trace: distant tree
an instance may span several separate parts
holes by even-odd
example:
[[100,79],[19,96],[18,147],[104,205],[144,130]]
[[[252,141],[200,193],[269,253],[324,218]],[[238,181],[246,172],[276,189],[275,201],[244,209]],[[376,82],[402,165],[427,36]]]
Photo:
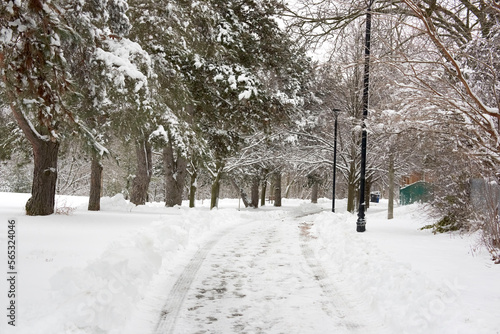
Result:
[[[438,109],[449,110],[459,114],[474,125],[462,133],[472,141],[473,155],[480,151],[483,158],[496,160],[492,164],[498,164],[498,133],[497,126],[499,115],[498,89],[495,84],[498,70],[497,59],[498,19],[500,14],[496,0],[447,2],[402,0],[400,1],[376,1],[373,9],[376,14],[376,21],[383,21],[381,25],[390,26],[393,32],[392,38],[379,40],[394,57],[383,59],[385,65],[407,76],[406,89],[411,90],[420,98],[421,102]],[[366,3],[354,2],[339,6],[336,0],[323,2],[317,7],[313,1],[302,0],[288,10],[288,15],[293,21],[291,29],[307,37],[308,44],[315,44],[330,40],[334,46],[342,46],[346,31],[363,16],[366,9]]]
[[[195,132],[203,134],[207,141],[209,151],[205,155],[211,158],[204,166],[210,171],[215,183],[220,180],[220,173],[224,172],[228,159],[239,151],[244,143],[244,138],[263,129],[271,123],[288,120],[287,112],[294,110],[287,107],[301,88],[304,72],[309,70],[303,53],[279,27],[274,17],[280,8],[276,1],[233,1],[222,3],[214,0],[211,4],[213,12],[205,10],[193,25],[206,33],[197,44],[205,47],[195,49],[197,53],[192,56],[192,78],[189,82],[194,99],[193,124],[196,124]],[[211,204],[215,206],[219,186],[214,184]]]
[[106,80],[106,76],[111,74],[107,67],[106,62],[100,59],[109,39],[120,39],[127,35],[131,26],[125,13],[128,7],[125,1],[97,1],[82,3],[75,2],[66,7],[67,19],[73,26],[77,28],[78,38],[67,41],[66,49],[71,50],[71,54],[67,57],[69,70],[73,76],[73,80],[79,89],[78,98],[73,101],[72,107],[79,116],[84,127],[82,144],[83,148],[91,157],[91,170],[88,209],[92,211],[100,211],[100,198],[102,193],[103,157],[110,152],[105,148],[111,135],[111,126],[110,115],[113,111],[112,104],[115,92],[115,85]]
[[[459,127],[472,145],[473,154],[481,153],[485,159],[493,159],[493,164],[497,166],[500,149],[499,143],[498,120],[500,119],[497,80],[498,68],[498,21],[500,14],[493,8],[493,2],[471,2],[467,1],[452,9],[444,6],[422,3],[417,3],[411,0],[402,0],[409,10],[419,21],[419,26],[415,27],[415,34],[423,33],[421,43],[427,43],[429,52],[427,56],[428,61],[427,66],[419,65],[418,60],[408,59],[412,65],[409,74],[414,77],[413,83],[429,105],[456,113],[463,121],[464,126]],[[446,23],[452,20],[457,24],[446,28]],[[441,13],[449,9],[449,14],[441,18]],[[473,127],[465,126],[465,122],[472,122]],[[467,13],[469,18],[461,17],[462,13]],[[434,73],[430,72],[431,67]]]
[[204,33],[195,29],[199,16],[189,14],[202,11],[202,9],[187,3],[166,1],[129,1],[130,9],[128,13],[134,23],[129,37],[139,43],[150,56],[152,72],[154,73],[154,80],[150,79],[151,102],[153,114],[147,117],[148,121],[154,120],[155,129],[150,127],[146,130],[150,134],[154,131],[153,137],[162,136],[163,164],[165,175],[165,200],[166,206],[181,205],[188,163],[189,142],[192,141],[193,133],[190,129],[189,121],[191,117],[192,97],[187,82],[192,75],[191,64],[194,54],[194,46]]
[[107,115],[114,134],[133,144],[137,166],[132,182],[130,201],[137,205],[143,204],[147,201],[149,184],[152,174],[152,152],[149,140],[150,134],[156,129],[158,122],[155,113],[155,102],[154,96],[155,77],[152,66],[151,56],[143,49],[141,45],[125,37],[108,36],[103,41],[101,46],[96,50],[96,61],[104,67],[105,76],[103,80],[109,89],[109,99],[112,106]]

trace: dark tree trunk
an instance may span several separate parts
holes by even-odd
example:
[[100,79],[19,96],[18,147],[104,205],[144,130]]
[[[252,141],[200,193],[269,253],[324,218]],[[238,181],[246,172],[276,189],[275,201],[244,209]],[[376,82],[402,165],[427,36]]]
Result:
[[262,180],[261,193],[261,197],[260,204],[261,206],[265,206],[266,196],[267,184],[267,180],[265,179]]
[[136,205],[141,205],[145,204],[148,199],[148,192],[149,184],[151,179],[152,171],[152,153],[150,144],[147,140],[143,140],[137,144],[136,150],[137,162],[137,168],[135,176],[133,180],[132,187],[132,192],[130,197],[130,201]]
[[220,188],[220,181],[222,174],[223,167],[224,167],[222,163],[218,162],[216,165],[216,174],[215,178],[212,183],[211,190],[211,200],[210,209],[213,209],[214,207],[218,207]]
[[250,206],[254,208],[258,208],[259,200],[259,181],[260,181],[258,177],[254,177],[252,181],[251,192],[251,201]]
[[313,182],[311,192],[311,203],[317,204],[316,203],[318,202],[318,198],[319,184],[318,182]]
[[170,207],[177,205],[181,205],[182,203],[183,194],[187,169],[187,162],[186,158],[182,156],[180,151],[177,151],[176,157],[174,156],[174,152],[171,141],[169,141],[163,151],[163,159],[165,170],[165,206]]
[[55,199],[57,176],[57,166],[59,143],[48,141],[38,140],[33,142],[34,164],[34,170],[31,196],[26,205],[26,214],[31,216],[46,215],[54,214]]
[[[59,142],[53,138],[53,141],[42,139],[31,124],[25,117],[23,113],[16,108],[16,104],[11,103],[11,109],[18,125],[21,129],[32,146],[34,157],[34,168],[31,197],[27,202],[25,207],[27,215],[33,216],[42,215],[49,215],[54,213],[56,187],[57,179],[57,164],[58,158]],[[15,101],[12,97],[10,101]]]
[[218,207],[219,195],[220,185],[220,181],[217,177],[212,184],[211,189],[211,200],[210,209],[213,209],[214,207]]
[[100,157],[93,156],[91,164],[91,173],[90,188],[90,192],[88,208],[89,211],[100,211],[100,200],[102,192],[102,174],[103,168]]
[[197,187],[197,172],[195,169],[192,174],[190,176],[190,183],[189,202],[189,206],[190,208],[194,208],[195,206],[195,198]]
[[279,171],[277,172],[275,172],[274,179],[275,177],[274,184],[274,206],[277,207],[281,207],[282,203],[281,192],[281,172]]
[[211,187],[211,200],[210,209],[213,209],[214,207],[218,207],[219,196],[220,188],[220,174],[218,174],[214,180]]

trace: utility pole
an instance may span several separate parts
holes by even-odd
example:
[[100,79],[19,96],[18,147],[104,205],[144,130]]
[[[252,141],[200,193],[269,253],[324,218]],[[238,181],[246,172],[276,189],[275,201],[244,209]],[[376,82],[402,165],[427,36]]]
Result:
[[359,202],[357,226],[357,232],[365,232],[366,228],[365,207],[366,207],[365,198],[366,168],[366,159],[367,153],[366,151],[367,141],[366,120],[368,115],[369,97],[369,83],[370,61],[371,33],[371,7],[374,1],[375,0],[369,0],[366,17],[365,53],[363,99],[363,107],[362,130],[361,165],[360,181]]
[[337,146],[337,128],[338,114],[340,111],[340,109],[333,109],[334,115],[335,115],[334,132],[334,154],[333,167],[333,171],[332,202],[332,212],[335,212],[336,184],[336,166]]

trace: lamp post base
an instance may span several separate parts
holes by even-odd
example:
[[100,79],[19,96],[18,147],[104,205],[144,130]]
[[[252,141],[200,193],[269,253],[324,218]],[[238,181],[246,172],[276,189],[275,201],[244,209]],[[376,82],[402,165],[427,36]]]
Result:
[[365,232],[366,230],[366,220],[364,219],[358,219],[357,223],[357,227],[356,231],[359,232]]

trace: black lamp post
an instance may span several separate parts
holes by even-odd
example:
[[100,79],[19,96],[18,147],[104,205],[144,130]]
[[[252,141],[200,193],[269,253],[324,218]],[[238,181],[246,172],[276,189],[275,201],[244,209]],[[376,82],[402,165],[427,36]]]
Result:
[[371,7],[374,1],[375,0],[369,0],[366,17],[365,53],[364,76],[363,99],[363,108],[362,131],[361,164],[360,179],[359,202],[357,226],[357,232],[365,232],[366,228],[365,207],[366,207],[365,198],[366,168],[366,150],[367,142],[366,119],[368,115],[369,93],[370,48],[371,36]]
[[334,130],[334,149],[333,170],[333,181],[332,202],[332,212],[335,212],[335,201],[336,195],[335,197],[336,183],[336,166],[337,146],[337,126],[338,114],[340,111],[340,109],[333,109],[334,115],[335,115]]

